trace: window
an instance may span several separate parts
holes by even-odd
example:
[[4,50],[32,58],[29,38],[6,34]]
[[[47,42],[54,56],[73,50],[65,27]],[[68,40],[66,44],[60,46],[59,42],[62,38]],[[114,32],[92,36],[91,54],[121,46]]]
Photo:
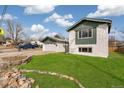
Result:
[[79,30],[78,33],[78,37],[79,39],[88,38],[92,38],[93,36],[93,29],[88,29],[86,30]]
[[79,48],[79,52],[83,51],[81,50],[83,49]]
[[79,47],[79,52],[85,52],[92,53],[92,48],[91,47],[89,48],[85,48]]

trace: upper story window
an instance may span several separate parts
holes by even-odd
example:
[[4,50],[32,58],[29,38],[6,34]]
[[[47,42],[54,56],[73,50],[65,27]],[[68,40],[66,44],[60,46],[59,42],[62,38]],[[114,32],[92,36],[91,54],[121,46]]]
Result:
[[93,29],[88,29],[84,30],[79,30],[78,33],[78,37],[79,39],[92,38],[93,36]]

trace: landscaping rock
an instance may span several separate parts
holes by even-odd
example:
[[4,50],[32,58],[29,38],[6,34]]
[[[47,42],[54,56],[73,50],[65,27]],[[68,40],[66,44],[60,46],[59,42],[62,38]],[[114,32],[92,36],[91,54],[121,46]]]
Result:
[[[35,81],[36,80],[34,80],[31,78],[24,77],[21,73],[21,72],[14,68],[12,67],[19,65],[24,64],[30,61],[32,57],[33,56],[28,57],[22,56],[23,57],[16,56],[14,57],[6,57],[2,59],[0,59],[0,88],[6,88],[4,87],[9,88],[30,88]],[[10,69],[11,69],[11,71],[7,71]]]
[[4,87],[9,88],[31,88],[32,84],[36,81],[34,79],[25,77],[22,75],[20,71],[6,71],[8,72],[3,72],[1,73],[0,82],[0,88],[6,88]]
[[11,88],[17,88],[18,87],[18,83],[16,78],[11,78],[8,83],[8,87]]
[[21,80],[18,80],[19,85],[23,85],[25,81],[20,79]]
[[30,78],[27,79],[32,83],[36,82],[35,81],[34,79]]
[[0,63],[0,70],[5,69],[9,68],[8,67],[8,64],[6,63]]
[[27,82],[23,84],[19,87],[26,88],[30,87],[29,88],[31,87],[28,82]]
[[4,78],[0,78],[0,88],[2,88],[6,87],[8,83],[8,79]]

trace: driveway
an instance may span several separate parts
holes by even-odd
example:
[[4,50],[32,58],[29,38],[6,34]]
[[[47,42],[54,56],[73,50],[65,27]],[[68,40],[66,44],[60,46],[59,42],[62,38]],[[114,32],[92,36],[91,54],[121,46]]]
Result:
[[18,49],[4,49],[0,50],[0,58],[4,57],[8,57],[19,56],[27,56],[38,55],[42,55],[50,53],[51,52],[43,52],[42,49],[30,49],[18,51]]

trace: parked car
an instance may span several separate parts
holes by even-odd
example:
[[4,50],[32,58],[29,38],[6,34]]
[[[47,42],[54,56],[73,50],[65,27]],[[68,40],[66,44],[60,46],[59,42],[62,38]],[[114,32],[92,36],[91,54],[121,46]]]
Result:
[[23,44],[18,46],[19,49],[33,49],[38,47],[38,45],[36,44],[32,44],[28,43],[30,44]]

